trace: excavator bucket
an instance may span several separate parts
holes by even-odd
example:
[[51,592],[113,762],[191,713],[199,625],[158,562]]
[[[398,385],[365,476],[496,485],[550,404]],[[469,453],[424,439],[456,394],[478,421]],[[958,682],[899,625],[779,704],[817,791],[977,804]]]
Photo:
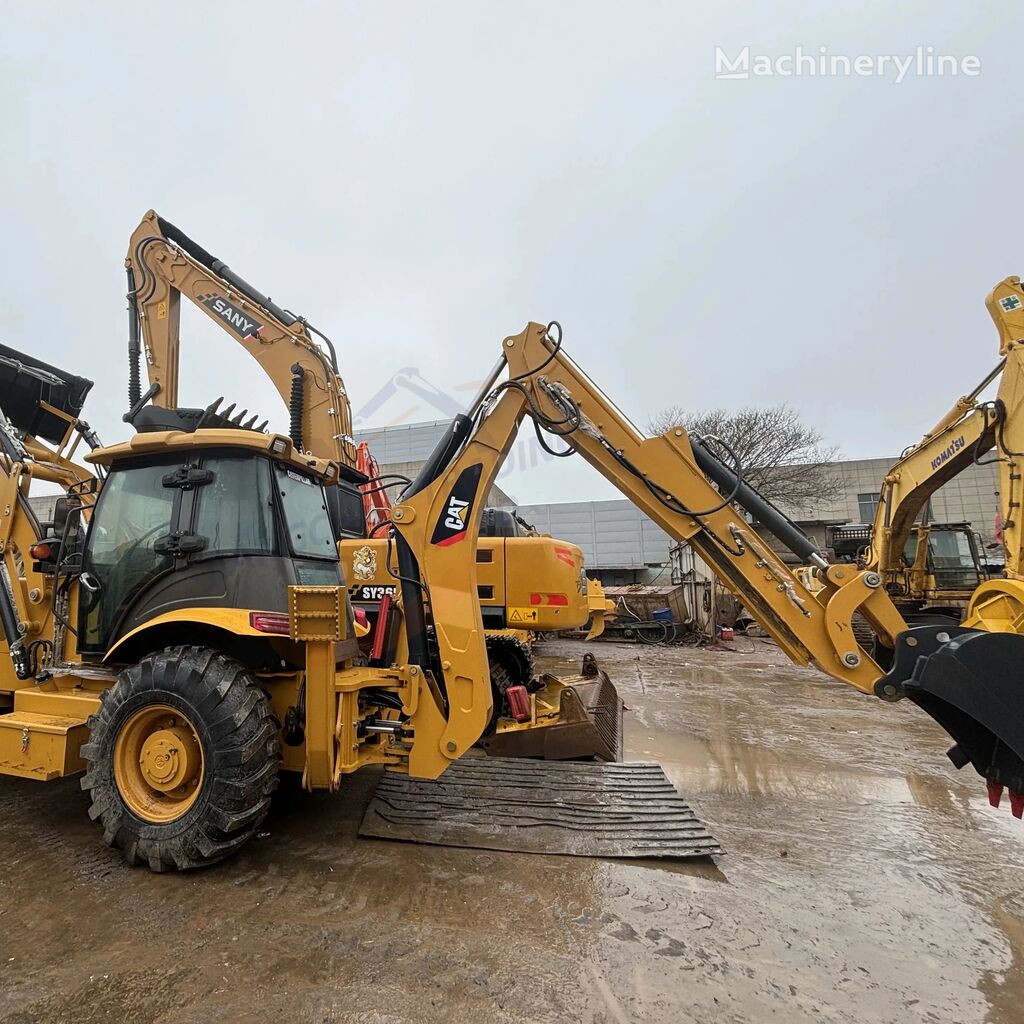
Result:
[[956,743],[947,754],[958,769],[970,763],[987,782],[989,801],[997,807],[1004,791],[1008,791],[1011,812],[1017,818],[1024,816],[1024,705],[1021,700],[1020,667],[1024,658],[1024,637],[1015,633],[991,633],[958,626],[920,626],[898,637],[892,668],[876,687],[883,697],[906,696],[946,730]]
[[494,733],[482,740],[480,744],[490,756],[538,758],[548,760],[594,760],[608,762],[621,762],[623,758],[623,704],[614,685],[592,655],[584,655],[580,676],[571,677],[541,676],[541,687],[532,694],[530,719],[521,723],[502,718]]

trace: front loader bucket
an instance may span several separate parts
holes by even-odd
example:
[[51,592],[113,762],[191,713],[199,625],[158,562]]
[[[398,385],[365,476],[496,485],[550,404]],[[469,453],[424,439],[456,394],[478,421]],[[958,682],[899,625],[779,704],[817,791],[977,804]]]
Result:
[[584,657],[581,675],[574,677],[542,676],[543,687],[533,695],[534,714],[530,722],[519,724],[501,719],[495,732],[480,742],[490,756],[538,758],[548,760],[578,760],[593,759],[606,762],[621,762],[623,758],[623,705],[614,685],[590,654]]

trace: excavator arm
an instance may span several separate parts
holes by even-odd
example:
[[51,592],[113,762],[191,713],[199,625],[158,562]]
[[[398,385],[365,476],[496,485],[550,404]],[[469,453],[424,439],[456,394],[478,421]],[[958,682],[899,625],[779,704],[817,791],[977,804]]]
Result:
[[[426,592],[438,649],[437,661],[447,714],[437,737],[441,757],[455,759],[480,736],[492,709],[479,605],[472,599],[476,584],[474,552],[483,500],[525,416],[580,455],[671,536],[692,545],[796,664],[812,663],[837,680],[889,701],[910,697],[950,731],[959,744],[950,755],[958,763],[972,762],[993,783],[992,745],[999,749],[1006,785],[1024,793],[1024,737],[1019,710],[1014,708],[1002,725],[987,708],[972,717],[972,694],[944,681],[941,695],[914,677],[916,667],[904,659],[917,641],[882,586],[877,571],[827,563],[791,521],[743,481],[740,469],[719,454],[724,446],[710,438],[691,437],[680,427],[653,438],[643,436],[562,349],[559,330],[532,322],[521,334],[504,339],[502,357],[466,415],[457,417],[413,484],[403,493],[392,514],[410,663],[430,665],[422,591]],[[754,516],[778,543],[817,566],[823,588],[812,594],[748,522]],[[851,619],[860,612],[887,648],[896,647],[898,666],[887,673],[856,641]],[[926,654],[952,639],[929,635]]]
[[[134,413],[150,397],[159,408],[178,408],[180,306],[182,295],[233,337],[261,365],[290,411],[290,433],[297,448],[335,461],[344,469],[355,470],[356,456],[350,405],[331,343],[303,318],[277,305],[169,222],[150,210],[132,234],[125,263],[128,277],[130,373],[129,401]],[[138,360],[144,352],[151,389],[143,397]],[[322,337],[330,351],[324,352],[313,336]]]
[[[1001,502],[1008,578],[1023,579],[1021,516],[1024,433],[1024,349],[1018,340],[1024,336],[1024,289],[1015,275],[999,283],[985,301],[1000,336],[1000,362],[971,392],[959,398],[945,415],[888,472],[882,484],[872,530],[872,542],[864,560],[865,568],[881,573],[886,580],[901,573],[903,553],[913,527],[935,492],[970,466],[987,458],[999,463]],[[998,380],[996,398],[982,399],[983,392]]]

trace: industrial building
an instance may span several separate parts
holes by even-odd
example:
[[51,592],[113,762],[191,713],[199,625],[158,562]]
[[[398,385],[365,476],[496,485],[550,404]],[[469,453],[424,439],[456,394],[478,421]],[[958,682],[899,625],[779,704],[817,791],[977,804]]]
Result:
[[[588,568],[607,585],[668,582],[672,539],[626,499],[517,505],[499,487],[493,487],[488,503],[500,507],[515,507],[522,518],[539,530],[578,544],[583,549]],[[844,460],[829,464],[828,474],[835,485],[814,507],[784,509],[821,548],[827,547],[827,527],[851,523],[870,523],[876,507],[881,482],[898,457]],[[932,496],[929,519],[936,522],[969,522],[985,546],[995,544],[998,482],[995,461],[982,461],[964,471]],[[365,430],[356,439],[367,442],[383,471],[414,475],[448,426],[448,420]]]

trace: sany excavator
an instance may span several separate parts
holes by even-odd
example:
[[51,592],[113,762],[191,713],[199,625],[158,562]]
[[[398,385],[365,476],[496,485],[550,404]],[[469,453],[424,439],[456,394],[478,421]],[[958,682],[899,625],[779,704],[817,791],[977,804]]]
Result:
[[[357,446],[351,434],[352,415],[347,390],[341,377],[335,345],[304,318],[276,305],[173,224],[149,210],[131,236],[126,262],[129,290],[129,402],[143,430],[156,409],[177,407],[179,387],[181,299],[190,300],[254,358],[288,406],[291,441],[297,450],[337,463],[340,481],[328,491],[340,541],[339,554],[354,603],[374,623],[382,601],[386,610],[394,598],[398,580],[390,555],[392,546],[381,526],[390,507],[386,489],[410,483],[407,479],[381,478],[365,445]],[[579,627],[591,621],[590,636],[599,636],[610,608],[598,581],[586,577],[582,551],[577,545],[521,530],[510,512],[487,509],[478,546],[479,597],[485,622],[498,716],[512,713],[504,694],[509,686],[533,686],[533,657],[522,631],[546,632]],[[220,400],[194,416],[219,416],[238,425],[254,426],[259,417],[218,407]],[[140,356],[144,353],[149,390],[141,395]],[[361,518],[359,502],[370,507]]]
[[[100,494],[88,517],[68,504],[48,527],[35,521],[26,506],[29,483],[63,463],[66,437],[81,430],[76,377],[50,372],[66,390],[47,392],[12,359],[25,402],[5,430],[0,477],[5,582],[0,594],[7,657],[0,664],[0,688],[9,710],[0,716],[0,771],[42,780],[81,772],[94,819],[127,859],[161,870],[211,864],[238,849],[259,827],[281,769],[300,772],[307,789],[338,790],[346,775],[370,764],[433,779],[484,737],[493,722],[492,685],[478,586],[477,546],[485,497],[525,418],[584,458],[673,537],[691,544],[789,656],[882,701],[911,700],[952,735],[954,764],[973,764],[994,793],[1008,786],[1013,814],[1024,815],[1024,717],[1016,673],[1024,646],[1021,619],[1004,616],[1006,591],[981,596],[964,626],[907,626],[874,570],[826,563],[802,531],[744,482],[742,469],[719,442],[675,428],[653,439],[644,437],[563,350],[560,328],[532,323],[502,341],[499,358],[465,415],[461,414],[392,509],[390,532],[400,581],[397,601],[378,616],[365,657],[339,568],[327,488],[337,486],[340,464],[299,450],[292,439],[218,419],[216,413],[135,405],[136,432],[128,441],[91,451],[86,459],[104,474],[87,488]],[[570,697],[578,686],[612,687],[590,660],[581,679],[545,679],[541,690],[508,695],[517,713],[506,736],[520,731],[542,754],[545,740],[581,702]],[[751,527],[741,506],[797,556],[816,564],[823,587],[812,594]],[[860,612],[893,655],[888,671],[857,644],[851,620]],[[67,427],[52,452],[31,433],[36,409],[56,416]],[[1002,339],[1008,364],[1019,362],[1021,335]],[[1020,450],[1006,433],[1004,455]],[[242,310],[251,323],[260,304]]]

